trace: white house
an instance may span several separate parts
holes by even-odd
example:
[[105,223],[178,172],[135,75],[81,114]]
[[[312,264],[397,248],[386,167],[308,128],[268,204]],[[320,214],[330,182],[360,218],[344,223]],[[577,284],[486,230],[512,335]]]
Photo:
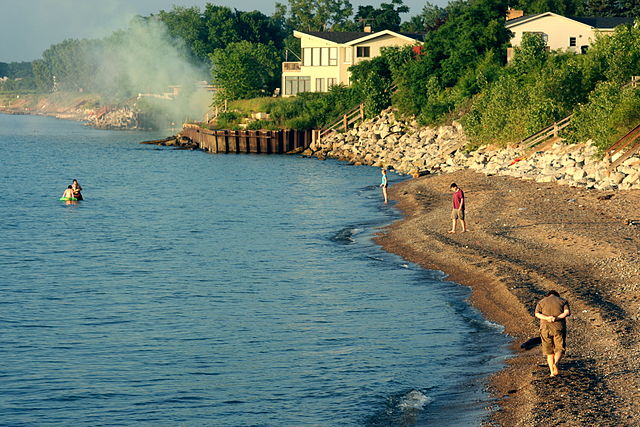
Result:
[[301,40],[301,46],[302,60],[297,62],[282,62],[282,96],[291,96],[301,92],[326,92],[331,86],[340,84],[349,85],[350,79],[349,67],[361,61],[366,60],[379,56],[383,47],[414,45],[421,43],[424,35],[417,34],[399,33],[388,30],[376,32],[367,31],[361,32],[310,32],[294,31],[293,35]]
[[[527,33],[533,33],[540,34],[546,42],[548,49],[553,50],[559,49],[583,54],[593,42],[598,34],[606,35],[612,33],[617,26],[624,24],[633,24],[633,18],[617,17],[566,17],[550,12],[540,14],[521,16],[514,19],[508,19],[505,24],[506,28],[512,31],[514,35],[511,40],[511,44],[514,48],[520,45],[523,35]],[[507,54],[508,62],[513,58],[513,48],[509,48]]]

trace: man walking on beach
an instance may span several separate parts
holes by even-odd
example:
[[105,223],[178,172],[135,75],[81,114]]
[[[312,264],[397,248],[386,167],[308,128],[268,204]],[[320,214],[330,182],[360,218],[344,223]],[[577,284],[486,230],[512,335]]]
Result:
[[551,290],[547,294],[536,306],[535,311],[535,315],[540,321],[540,332],[543,354],[546,356],[551,378],[557,376],[559,372],[557,365],[566,350],[565,339],[566,341],[566,317],[571,315],[570,308],[568,302],[560,297],[557,291]]
[[453,193],[452,202],[453,200],[453,208],[451,216],[452,220],[452,226],[448,233],[452,234],[456,232],[457,219],[461,224],[463,233],[467,231],[465,221],[465,207],[464,194],[462,190],[458,187],[456,183],[452,183],[450,186],[450,189]]

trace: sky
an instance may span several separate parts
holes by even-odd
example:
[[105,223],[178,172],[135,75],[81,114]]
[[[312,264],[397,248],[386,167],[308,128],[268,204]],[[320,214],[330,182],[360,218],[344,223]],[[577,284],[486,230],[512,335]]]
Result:
[[[136,15],[147,15],[163,10],[170,10],[174,5],[183,6],[199,6],[202,10],[207,2],[244,11],[258,10],[268,15],[273,13],[276,0],[0,0],[0,62],[29,61],[40,58],[43,51],[52,44],[58,43],[68,38],[98,38],[106,36],[115,30],[125,28],[132,17]],[[419,14],[427,0],[404,0],[404,4],[410,8],[409,16]],[[383,2],[390,3],[390,0],[350,0],[354,7],[367,4],[377,7]],[[432,4],[443,6],[447,4],[448,0],[430,0]],[[286,5],[286,0],[278,0]]]

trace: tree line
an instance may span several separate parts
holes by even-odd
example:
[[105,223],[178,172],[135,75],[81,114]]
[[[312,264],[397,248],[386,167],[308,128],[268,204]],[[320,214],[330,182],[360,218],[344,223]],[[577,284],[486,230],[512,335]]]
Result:
[[[601,102],[639,67],[640,52],[636,47],[640,34],[634,29],[621,29],[608,41],[600,40],[586,56],[544,51],[535,40],[526,40],[512,64],[506,65],[505,51],[512,34],[504,27],[507,6],[523,9],[527,15],[549,11],[569,16],[636,16],[640,11],[640,0],[517,0],[453,0],[445,8],[426,3],[421,11],[403,22],[401,17],[409,11],[402,0],[383,2],[378,6],[359,6],[356,11],[348,0],[288,0],[286,4],[276,4],[276,12],[270,16],[257,11],[246,12],[209,3],[203,7],[177,7],[135,20],[139,23],[155,23],[163,27],[159,37],[179,50],[181,57],[191,63],[211,70],[211,79],[221,90],[220,94],[228,99],[248,98],[270,94],[280,83],[280,62],[299,57],[299,41],[292,36],[292,31],[359,31],[366,23],[376,29],[426,33],[422,55],[417,55],[409,49],[386,49],[383,55],[352,67],[352,87],[335,87],[327,94],[302,94],[295,101],[273,107],[274,116],[296,127],[315,127],[351,106],[364,101],[367,113],[372,116],[391,103],[404,114],[414,115],[425,125],[462,117],[473,140],[514,140],[576,109],[583,111],[576,120],[574,135],[584,134],[605,122],[601,116],[591,117],[586,106]],[[55,89],[105,91],[114,88],[95,78],[101,72],[98,58],[118,57],[117,52],[131,47],[126,41],[135,30],[135,26],[99,40],[66,40],[48,48],[41,59],[32,63],[33,82],[41,91]],[[122,81],[121,68],[116,63],[109,73],[109,84]],[[635,98],[624,90],[627,98],[618,100],[630,112],[635,105]],[[147,88],[132,87],[122,91],[122,96]],[[602,129],[602,142],[615,132]],[[138,85],[151,84],[152,79],[143,79]],[[393,94],[388,88],[393,85],[398,87]],[[617,126],[607,122],[610,130]]]

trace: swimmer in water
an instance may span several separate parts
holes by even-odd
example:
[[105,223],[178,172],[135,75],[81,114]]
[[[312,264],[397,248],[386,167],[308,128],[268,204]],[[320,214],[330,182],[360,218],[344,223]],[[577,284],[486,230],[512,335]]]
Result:
[[71,187],[73,191],[73,197],[75,197],[78,201],[83,200],[83,197],[81,193],[82,189],[82,187],[81,187],[76,179],[74,179],[72,183]]
[[69,185],[61,197],[61,200],[64,200],[66,204],[76,204],[77,202],[73,194],[73,190],[71,185]]

